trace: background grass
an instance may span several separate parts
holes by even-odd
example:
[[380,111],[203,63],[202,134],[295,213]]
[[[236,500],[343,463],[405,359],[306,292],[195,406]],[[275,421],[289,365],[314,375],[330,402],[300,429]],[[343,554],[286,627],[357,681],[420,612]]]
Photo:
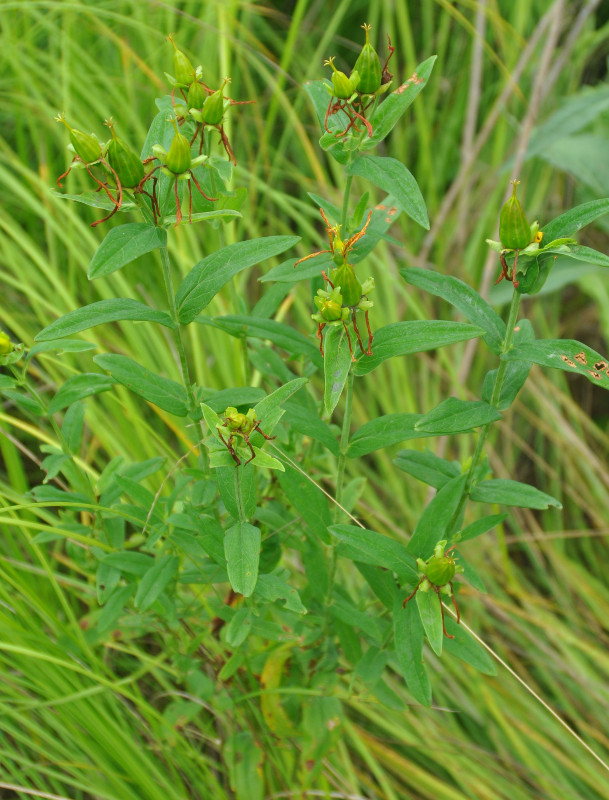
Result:
[[[386,31],[397,49],[392,69],[402,81],[430,54],[439,55],[429,85],[388,141],[387,152],[407,164],[419,182],[433,222],[429,235],[402,217],[390,231],[402,244],[379,246],[368,261],[377,283],[372,328],[397,319],[450,318],[451,309],[402,282],[398,268],[426,264],[489,290],[498,266],[488,258],[484,238],[494,235],[505,187],[517,168],[524,207],[542,223],[573,204],[609,194],[607,159],[609,15],[600,2],[437,2],[248,4],[241,2],[32,2],[0,2],[0,201],[0,320],[14,338],[30,343],[40,327],[80,305],[113,296],[132,296],[163,308],[163,289],[154,257],[146,257],[104,280],[88,282],[86,268],[103,232],[89,227],[97,212],[54,198],[49,189],[66,166],[65,131],[52,120],[62,110],[78,127],[103,135],[102,120],[111,116],[134,147],[142,142],[171,67],[170,31],[213,85],[232,75],[231,97],[257,101],[232,115],[229,134],[240,163],[235,180],[250,190],[242,221],[227,228],[227,240],[291,232],[302,236],[301,256],[321,247],[322,229],[308,190],[338,202],[341,196],[341,171],[319,150],[317,124],[301,84],[322,74],[322,59],[335,54],[343,65],[358,53],[362,21],[372,22],[381,54]],[[98,601],[82,549],[62,541],[31,543],[34,535],[54,532],[59,512],[33,504],[27,490],[42,480],[40,446],[55,438],[44,420],[25,417],[8,399],[0,407],[0,626],[1,692],[0,796],[24,798],[41,791],[75,799],[232,797],[226,743],[231,732],[249,728],[264,751],[265,797],[301,797],[303,781],[289,755],[298,743],[273,740],[259,719],[256,670],[235,676],[229,703],[226,686],[207,701],[201,687],[182,685],[178,653],[165,650],[163,629],[131,636],[128,622],[120,637],[96,646],[83,630]],[[497,476],[527,480],[562,499],[563,511],[513,510],[503,528],[470,546],[468,556],[487,581],[488,595],[462,589],[465,619],[606,759],[609,748],[609,593],[606,582],[609,532],[608,407],[606,393],[579,379],[534,369],[529,383],[492,437],[488,456]],[[346,710],[338,742],[309,796],[385,798],[609,798],[607,774],[505,671],[492,678],[429,652],[436,705],[430,712],[414,705],[397,674],[387,680],[405,709],[388,710],[367,693],[339,682],[335,690]],[[482,348],[455,347],[387,363],[359,382],[353,410],[356,427],[380,414],[428,410],[448,394],[471,397],[492,365]],[[121,390],[88,401],[83,461],[95,476],[117,454],[135,460],[165,455],[169,469],[189,448],[191,432]],[[562,272],[558,266],[544,294],[523,304],[538,336],[578,338],[601,352],[609,352],[609,282],[601,271]],[[348,463],[349,478],[366,478],[358,511],[370,527],[400,537],[409,534],[427,499],[427,491],[391,465],[397,447]],[[190,326],[188,344],[198,384],[215,389],[246,384],[240,343],[209,327]],[[178,364],[163,330],[119,323],[85,333],[101,352],[125,353],[159,373],[179,379]],[[37,386],[48,398],[69,375],[92,369],[91,353],[40,357],[31,370]],[[220,242],[214,229],[182,226],[172,236],[172,257],[181,275]],[[303,284],[282,299],[275,317],[311,332],[311,291]],[[239,304],[249,310],[266,290],[256,269],[238,281]],[[210,682],[227,656],[225,644],[203,637],[203,670]],[[469,436],[436,445],[449,457],[464,459],[473,451]],[[581,242],[607,251],[609,226],[604,223],[582,233]],[[236,304],[227,289],[209,308],[210,315],[234,312]],[[339,563],[339,583],[361,594],[361,577]],[[491,298],[499,307],[506,297],[499,286]],[[145,484],[154,493],[160,483],[159,472]],[[72,192],[85,187],[75,175],[68,185]]]

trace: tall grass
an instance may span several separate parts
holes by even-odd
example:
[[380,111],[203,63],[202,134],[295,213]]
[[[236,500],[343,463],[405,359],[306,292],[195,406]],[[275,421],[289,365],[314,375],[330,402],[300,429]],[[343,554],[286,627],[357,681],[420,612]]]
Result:
[[[257,101],[234,115],[229,133],[239,160],[236,182],[250,190],[242,220],[227,231],[228,240],[287,232],[303,235],[302,255],[318,248],[322,230],[307,190],[337,201],[336,170],[317,145],[317,126],[301,84],[320,75],[324,56],[352,57],[357,51],[363,20],[373,23],[379,46],[386,31],[397,49],[394,71],[403,78],[433,52],[439,57],[428,87],[388,145],[416,176],[428,204],[432,226],[429,237],[404,218],[391,231],[400,244],[386,242],[371,258],[377,285],[372,327],[397,319],[450,316],[447,306],[408,287],[397,275],[401,266],[427,264],[477,285],[492,283],[484,238],[491,235],[514,162],[521,164],[522,200],[542,223],[568,205],[605,194],[609,90],[605,82],[609,23],[600,4],[519,0],[495,3],[318,3],[297,0],[290,9],[239,2],[218,3],[62,2],[1,2],[0,93],[0,317],[15,338],[30,343],[39,328],[79,305],[114,296],[136,296],[163,307],[163,289],[150,256],[130,266],[130,285],[120,272],[96,283],[86,280],[87,264],[102,234],[88,226],[95,213],[54,197],[48,189],[66,166],[65,137],[52,118],[62,110],[83,129],[102,133],[101,120],[113,115],[123,136],[135,145],[142,141],[170,63],[169,32],[204,68],[212,86],[230,73],[232,97]],[[41,481],[40,446],[55,436],[40,418],[25,417],[8,400],[0,408],[0,655],[1,667],[0,796],[24,798],[48,793],[77,800],[233,797],[223,752],[230,734],[249,725],[264,751],[267,797],[301,797],[289,756],[299,742],[275,742],[259,723],[256,671],[235,674],[231,688],[204,701],[184,683],[180,660],[191,644],[185,629],[182,654],[165,652],[162,629],[141,635],[135,618],[119,638],[101,646],[87,623],[97,604],[83,549],[54,536],[71,518],[33,502],[27,490]],[[485,577],[489,594],[461,592],[467,621],[605,760],[609,751],[609,592],[607,578],[609,519],[608,408],[602,391],[562,375],[537,372],[491,441],[490,461],[498,477],[530,478],[563,501],[563,511],[513,511],[509,523],[480,545],[471,561]],[[310,796],[445,799],[609,798],[608,774],[505,671],[489,677],[426,653],[434,669],[436,706],[430,711],[414,706],[398,677],[390,679],[394,709],[339,683],[336,690],[348,710],[339,744],[326,761]],[[383,364],[353,402],[356,425],[382,414],[428,410],[449,392],[469,397],[489,367],[483,352],[462,347]],[[190,446],[190,433],[123,391],[88,401],[85,465],[95,477],[116,454],[136,460],[163,455],[165,474]],[[580,338],[602,352],[609,349],[609,284],[603,273],[559,273],[542,297],[525,302],[525,311],[540,336]],[[378,531],[410,532],[426,500],[426,492],[392,466],[396,448],[348,465],[348,477],[367,479],[358,509]],[[188,345],[198,384],[214,389],[244,384],[240,343],[209,327],[190,326]],[[179,369],[161,330],[120,324],[90,330],[85,337],[103,351],[126,353],[163,375],[176,377]],[[71,374],[91,369],[91,353],[41,356],[31,374],[48,395]],[[180,227],[171,255],[181,274],[219,242],[214,229]],[[310,331],[310,293],[301,285],[277,300],[278,316],[304,332]],[[211,637],[200,642],[201,668],[210,680],[226,656],[225,645]],[[265,290],[256,271],[238,280],[239,303],[250,310]],[[466,459],[472,444],[465,436],[439,445],[448,457]],[[583,234],[599,249],[608,249],[607,224]],[[229,291],[213,300],[209,315],[234,311]],[[339,564],[340,582],[362,595],[361,581]],[[159,472],[145,483],[153,493],[161,481]],[[489,296],[500,305],[505,300],[498,287]]]

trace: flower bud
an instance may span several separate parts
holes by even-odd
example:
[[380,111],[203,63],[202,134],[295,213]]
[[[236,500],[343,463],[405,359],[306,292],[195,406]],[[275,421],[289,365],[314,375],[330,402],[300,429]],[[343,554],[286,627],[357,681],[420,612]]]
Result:
[[70,141],[78,157],[86,164],[93,163],[101,158],[101,146],[96,137],[91,134],[86,134],[71,127],[62,113],[54,119],[63,124],[68,128],[69,132]]
[[365,24],[363,26],[366,36],[366,41],[353,69],[359,73],[359,83],[356,89],[363,94],[373,94],[381,87],[382,75],[382,71],[378,54],[369,41],[369,33],[371,29],[371,25]]
[[169,171],[177,175],[184,173],[191,167],[191,147],[188,139],[178,131],[175,120],[172,120],[176,132],[166,157],[166,161],[165,165]]
[[139,185],[143,178],[145,173],[143,164],[136,154],[131,150],[125,142],[117,137],[113,125],[112,120],[107,120],[107,124],[111,131],[112,137],[107,147],[107,159],[110,166],[116,173],[123,188],[134,188]]
[[324,65],[330,65],[333,71],[332,80],[334,91],[334,96],[339,99],[347,100],[352,96],[357,89],[360,79],[359,73],[355,70],[353,70],[349,79],[345,73],[337,70],[334,64],[334,56],[324,62]]
[[11,353],[13,349],[13,345],[9,338],[7,334],[0,330],[0,355],[5,355]]
[[531,241],[531,227],[527,221],[522,208],[516,196],[516,191],[519,181],[512,181],[513,185],[513,193],[503,207],[500,214],[500,226],[499,230],[500,240],[504,248],[516,250],[525,248]]
[[173,34],[168,37],[174,48],[174,76],[177,84],[184,86],[189,86],[195,79],[195,70],[192,64],[186,55],[182,51],[178,49],[174,41]]

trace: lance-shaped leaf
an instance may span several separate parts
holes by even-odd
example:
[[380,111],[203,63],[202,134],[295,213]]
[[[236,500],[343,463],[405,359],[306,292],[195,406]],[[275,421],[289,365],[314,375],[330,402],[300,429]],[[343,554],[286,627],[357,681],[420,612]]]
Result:
[[586,377],[590,382],[609,390],[609,359],[605,357],[586,345],[574,340],[558,340],[538,340],[517,345],[502,356],[502,360],[513,361],[524,361],[569,372],[575,372]]
[[175,328],[176,324],[167,313],[153,309],[142,303],[135,300],[124,298],[117,298],[98,301],[75,310],[61,317],[42,330],[34,339],[41,342],[67,337],[79,332],[105,323],[126,320],[154,322],[170,328]]
[[234,591],[248,598],[253,593],[257,583],[260,553],[261,533],[257,527],[245,522],[239,522],[226,531],[224,545],[229,580]]
[[486,333],[482,328],[463,323],[438,320],[418,320],[392,323],[379,329],[375,332],[372,347],[373,355],[369,356],[362,354],[358,357],[357,363],[354,367],[355,375],[361,375],[366,374],[374,369],[384,361],[392,357],[427,351],[480,336]]
[[427,484],[439,489],[452,479],[459,476],[461,471],[458,464],[439,457],[429,451],[401,450],[393,462],[398,468]]
[[418,420],[415,426],[416,430],[434,435],[454,434],[467,432],[481,426],[501,419],[501,415],[488,403],[481,401],[466,401],[453,397],[449,397]]
[[364,147],[373,147],[387,136],[427,83],[437,57],[433,55],[417,66],[415,73],[406,81],[389,94],[379,105],[370,120],[373,130],[373,136],[364,140]]
[[481,482],[471,490],[470,496],[473,501],[502,504],[518,507],[544,510],[550,507],[562,508],[561,503],[551,496],[525,483],[507,479],[492,479]]
[[338,553],[343,556],[359,562],[387,568],[396,573],[402,583],[417,580],[417,570],[415,561],[402,544],[382,534],[353,525],[339,524],[329,528],[332,535],[339,540]]
[[418,431],[415,427],[416,423],[421,419],[422,415],[416,414],[397,413],[378,417],[362,425],[351,437],[346,455],[352,458],[362,456],[379,449],[408,440],[427,437],[429,433]]
[[559,238],[572,235],[601,216],[609,212],[609,198],[604,198],[579,205],[562,214],[542,227],[545,242],[549,242]]
[[363,155],[354,160],[346,170],[347,174],[361,177],[371,182],[382,190],[395,197],[400,206],[411,218],[425,229],[429,229],[429,221],[426,206],[419,187],[414,177],[402,163],[394,158],[368,155]]
[[114,379],[139,396],[168,412],[181,417],[187,416],[188,411],[188,402],[186,392],[183,386],[174,381],[156,374],[126,356],[115,354],[105,354],[94,357],[94,361],[103,369],[107,370]]
[[196,264],[183,281],[177,291],[176,298],[180,323],[189,324],[206,307],[225,284],[238,273],[286,250],[293,246],[299,241],[299,237],[291,236],[272,236],[259,239],[234,243],[217,251]]
[[179,558],[176,556],[167,555],[158,557],[154,566],[145,573],[140,582],[134,601],[137,608],[144,611],[151,607],[160,595],[173,579],[177,572],[179,565]]
[[153,250],[166,246],[167,240],[166,230],[147,223],[130,223],[114,228],[108,233],[96,252],[89,266],[88,273],[89,280],[105,276],[121,268],[135,259]]
[[396,591],[393,615],[395,645],[398,664],[409,690],[415,699],[428,708],[431,704],[431,685],[423,661],[423,652],[424,631],[416,604],[412,602],[407,603],[405,607],[401,606],[404,598]]
[[444,646],[446,651],[484,674],[492,676],[496,675],[497,673],[494,663],[484,648],[460,625],[449,615],[445,613],[445,623],[448,634],[454,638],[445,637]]
[[69,406],[73,403],[86,397],[94,395],[101,392],[107,391],[112,388],[116,381],[111,377],[96,373],[83,373],[83,374],[72,376],[65,382],[51,401],[49,405],[49,413],[53,413]]
[[454,517],[460,505],[466,481],[466,475],[459,475],[446,483],[436,494],[424,510],[417,523],[412,536],[406,548],[410,555],[426,559],[430,558],[437,543],[444,538],[449,539],[452,532],[452,527],[455,523]]
[[431,587],[428,591],[418,590],[415,596],[416,602],[420,617],[425,633],[432,648],[437,655],[441,655],[444,636],[442,622],[442,610],[441,599]]
[[506,332],[505,324],[501,318],[485,300],[471,287],[459,279],[430,270],[418,268],[406,268],[399,271],[408,283],[432,294],[440,297],[448,302],[460,311],[469,321],[485,330],[484,340],[492,351],[499,354],[501,351]]
[[352,364],[351,350],[346,330],[343,326],[336,327],[327,325],[324,337],[324,376],[325,380],[324,403],[326,414],[331,415],[339,401]]

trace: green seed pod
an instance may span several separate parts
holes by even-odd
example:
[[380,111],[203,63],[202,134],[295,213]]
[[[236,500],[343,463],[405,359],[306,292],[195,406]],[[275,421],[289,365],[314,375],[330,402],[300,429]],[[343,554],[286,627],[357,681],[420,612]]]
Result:
[[174,48],[174,76],[176,81],[179,85],[188,86],[195,80],[195,70],[192,64],[186,55],[178,49],[174,41],[173,34],[168,37]]
[[5,355],[11,353],[13,349],[13,345],[8,336],[8,335],[1,331],[0,332],[0,355]]
[[342,307],[340,303],[334,300],[329,299],[322,302],[319,306],[319,313],[324,320],[329,322],[339,320],[342,318]]
[[201,112],[201,121],[207,125],[220,125],[224,114],[224,98],[223,91],[225,86],[231,81],[227,77],[219,90],[208,96],[203,105]]
[[378,54],[369,41],[369,34],[371,27],[369,24],[362,25],[366,34],[366,41],[356,62],[354,68],[359,74],[359,83],[357,88],[360,93],[365,94],[373,94],[381,87],[382,77],[382,70]]
[[225,421],[228,428],[233,431],[244,430],[248,425],[248,419],[246,415],[237,411],[237,409],[233,407],[226,408],[225,417]]
[[353,267],[349,263],[345,263],[333,272],[332,279],[333,283],[340,288],[343,300],[343,306],[352,307],[357,306],[362,297],[362,286],[355,274]]
[[70,141],[78,157],[86,164],[93,163],[101,158],[101,146],[97,139],[91,134],[86,134],[71,127],[62,113],[54,119],[63,124],[68,128],[69,132]]
[[187,99],[187,105],[188,109],[194,108],[195,109],[201,109],[205,102],[207,96],[201,84],[195,80],[189,87]]
[[324,65],[330,65],[333,71],[332,80],[334,91],[334,96],[339,99],[347,100],[352,96],[357,89],[360,79],[359,73],[354,69],[349,79],[345,73],[337,70],[334,64],[334,56],[324,62]]
[[437,557],[433,556],[427,563],[425,570],[426,577],[434,586],[444,586],[454,579],[456,571],[456,565],[454,559],[448,556]]
[[502,208],[500,216],[500,227],[499,232],[501,244],[507,249],[524,249],[531,241],[531,228],[527,221],[521,206],[516,196],[516,188],[520,181],[512,181],[513,185],[513,192],[511,196]]
[[178,131],[176,121],[172,120],[176,132],[173,139],[166,158],[166,167],[177,176],[186,172],[191,167],[191,147],[188,139]]
[[134,188],[139,185],[143,178],[145,173],[144,167],[141,161],[138,157],[128,146],[125,142],[116,136],[112,120],[106,122],[112,133],[112,138],[108,144],[107,151],[107,159],[109,164],[116,173],[120,181],[123,188]]

